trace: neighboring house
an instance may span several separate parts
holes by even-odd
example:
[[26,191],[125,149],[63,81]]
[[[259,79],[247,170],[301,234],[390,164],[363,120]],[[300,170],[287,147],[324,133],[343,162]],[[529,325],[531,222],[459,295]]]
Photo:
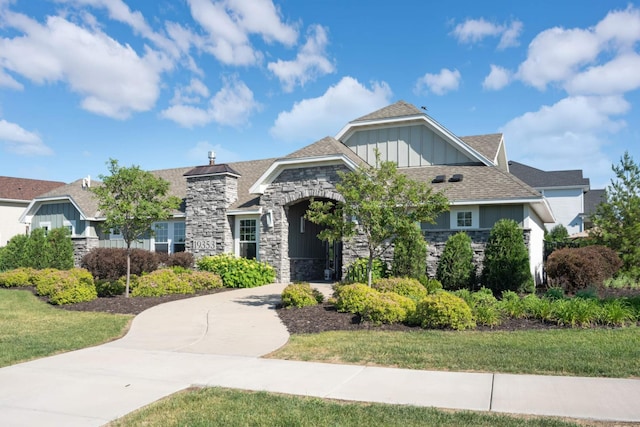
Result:
[[34,197],[47,192],[57,187],[65,185],[63,182],[29,179],[12,177],[0,176],[0,247],[5,246],[12,237],[19,234],[26,234],[28,231],[23,224],[19,221],[21,215]]
[[[450,201],[451,211],[440,216],[436,224],[422,224],[425,237],[430,243],[430,275],[435,273],[434,267],[447,237],[462,230],[470,234],[480,258],[491,227],[499,218],[515,219],[522,228],[529,248],[532,272],[538,281],[542,278],[543,235],[545,222],[553,222],[554,218],[545,199],[540,193],[509,173],[503,138],[498,134],[459,138],[413,105],[400,101],[350,122],[334,137],[326,137],[283,158],[216,164],[212,155],[208,165],[152,172],[171,182],[171,193],[183,198],[183,208],[172,220],[161,223],[159,231],[140,242],[140,247],[172,252],[186,249],[197,257],[226,252],[267,262],[274,267],[279,281],[322,279],[326,270],[334,271],[337,279],[354,259],[367,255],[360,238],[329,245],[316,237],[321,228],[305,220],[304,216],[311,198],[338,202],[344,200],[335,188],[340,172],[348,172],[368,163],[374,165],[376,149],[382,159],[396,162],[401,172],[414,179],[429,183],[437,191],[443,191]],[[34,227],[70,223],[74,228],[74,238],[79,255],[92,247],[118,246],[118,236],[98,228],[102,219],[90,192],[82,188],[82,182],[75,182],[33,200],[22,218]]]
[[599,190],[590,190],[590,183],[588,178],[584,178],[581,170],[544,171],[513,161],[509,161],[509,172],[542,193],[548,201],[555,218],[554,222],[545,224],[548,230],[559,224],[565,226],[569,234],[579,233],[585,230],[585,213],[590,209],[585,195]]
[[606,189],[596,189],[594,190],[590,190],[584,194],[584,214],[582,215],[584,227],[585,231],[593,228],[593,224],[591,218],[595,212],[598,205],[606,201]]

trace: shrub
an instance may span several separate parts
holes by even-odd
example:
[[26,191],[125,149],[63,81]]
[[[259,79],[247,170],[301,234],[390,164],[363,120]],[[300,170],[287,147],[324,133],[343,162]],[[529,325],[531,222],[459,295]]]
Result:
[[379,292],[365,284],[357,283],[353,284],[338,286],[335,291],[336,305],[337,310],[341,312],[348,312],[358,314],[363,312],[367,299],[375,297]]
[[521,318],[526,316],[526,310],[523,301],[518,294],[512,291],[503,291],[501,299],[499,305],[502,312],[503,312],[508,316],[514,318]]
[[193,268],[194,264],[194,257],[192,253],[186,252],[178,252],[170,255],[169,256],[166,262],[166,266],[171,267],[176,267]]
[[32,280],[35,270],[28,268],[18,268],[4,272],[0,272],[0,287],[10,287],[29,286],[33,284]]
[[569,300],[558,300],[553,302],[552,306],[553,312],[553,316],[559,324],[574,327],[578,326],[585,327],[589,327],[596,323],[600,317],[600,307],[598,302],[593,299],[573,298]]
[[218,289],[223,287],[222,279],[215,273],[204,271],[197,271],[186,269],[182,269],[182,267],[173,267],[172,269],[178,276],[182,280],[186,280],[196,292],[202,290]]
[[608,248],[601,246],[587,246],[578,248],[565,248],[554,251],[548,258],[546,264],[547,275],[552,283],[563,287],[565,291],[572,292],[592,286],[603,286],[604,281],[613,276],[623,263],[615,252]]
[[95,281],[95,285],[98,297],[111,297],[124,294],[125,290],[125,281],[121,280],[112,281],[99,279]]
[[537,319],[544,322],[551,322],[554,318],[553,300],[546,298],[540,298],[534,294],[530,294],[521,299],[524,310],[524,316],[528,318]]
[[493,295],[490,289],[483,288],[478,291],[470,294],[470,302],[464,301],[470,306],[474,320],[478,324],[488,326],[495,326],[501,324],[502,318],[497,299]]
[[37,269],[41,269],[48,268],[50,263],[50,252],[45,234],[45,231],[42,227],[32,230],[25,246],[26,260],[26,264],[20,266],[31,267]]
[[443,291],[426,297],[416,305],[415,320],[424,328],[450,328],[458,330],[462,330],[475,327],[471,310],[465,301],[449,292]]
[[476,268],[473,262],[473,257],[474,253],[471,244],[471,238],[463,231],[449,237],[446,243],[437,266],[436,277],[442,284],[444,289],[453,290],[464,288],[472,289],[476,280]]
[[398,277],[394,278],[385,278],[376,280],[371,287],[381,292],[392,292],[412,299],[415,301],[419,301],[427,295],[427,290],[418,280],[410,278],[401,278]]
[[26,267],[26,248],[29,237],[23,234],[19,234],[12,237],[2,251],[2,259],[0,259],[0,269],[5,270],[12,270],[15,268]]
[[64,227],[51,230],[47,236],[47,250],[49,250],[47,267],[54,268],[61,270],[68,270],[74,267],[74,252],[73,243],[70,237],[70,233],[68,229]]
[[302,308],[303,307],[316,305],[324,301],[324,298],[321,292],[311,287],[309,283],[294,283],[296,284],[291,284],[286,287],[281,294],[283,306],[287,308],[294,307]]
[[[121,277],[126,275],[127,262],[126,249],[118,248],[94,248],[81,259],[81,266],[91,272],[95,279],[101,279],[113,281],[117,280]],[[138,275],[155,271],[159,265],[159,257],[156,253],[140,249],[131,249],[131,275]]]
[[392,267],[392,275],[399,277],[406,277],[417,278],[425,274],[427,265],[426,263],[427,257],[427,244],[419,228],[415,226],[409,233],[398,238],[394,242],[394,247]]
[[43,269],[34,273],[33,280],[36,286],[37,294],[44,296],[48,296],[50,304],[61,305],[89,301],[97,298],[97,293],[92,276],[86,269],[74,268],[69,270]]
[[[368,283],[367,272],[366,273],[368,259],[364,258],[360,258],[349,265],[346,272],[344,281],[347,283]],[[388,276],[387,265],[378,259],[374,259],[372,266],[372,281]]]
[[505,290],[511,290],[521,293],[534,291],[535,285],[530,270],[529,255],[524,240],[522,232],[516,221],[508,219],[501,219],[494,224],[486,247],[481,284],[498,294]]
[[405,296],[400,295],[393,292],[381,292],[371,295],[365,299],[364,307],[360,313],[363,319],[378,324],[389,324],[403,322],[409,318],[413,318],[415,313],[416,303],[411,299]]
[[197,261],[197,266],[200,270],[213,272],[220,276],[223,282],[225,287],[238,288],[248,288],[260,286],[273,282],[276,278],[274,268],[264,262],[260,262],[254,259],[239,258],[231,254],[226,253],[213,256],[208,256],[201,258]]
[[138,277],[135,283],[131,283],[131,295],[134,297],[143,296],[141,297],[160,296],[172,294],[191,294],[196,292],[187,280],[183,276],[182,278],[171,269],[160,269]]

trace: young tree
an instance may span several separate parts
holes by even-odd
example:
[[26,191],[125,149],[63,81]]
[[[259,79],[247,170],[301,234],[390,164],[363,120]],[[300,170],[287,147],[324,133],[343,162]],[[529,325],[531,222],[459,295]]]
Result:
[[633,160],[629,153],[625,152],[619,164],[611,166],[616,177],[607,188],[605,201],[598,206],[592,220],[594,225],[593,235],[597,243],[607,246],[618,253],[623,262],[622,272],[640,280],[640,218],[640,168]]
[[74,254],[73,243],[70,237],[70,233],[68,229],[63,227],[50,230],[47,236],[47,242],[50,253],[49,267],[61,270],[68,270],[73,268],[74,264]]
[[341,239],[348,239],[359,234],[365,238],[368,251],[367,275],[369,286],[372,281],[371,275],[373,260],[382,256],[391,246],[396,237],[410,234],[418,222],[433,222],[438,214],[448,209],[448,199],[440,193],[435,193],[424,183],[411,180],[403,174],[398,172],[396,164],[390,161],[380,162],[377,154],[379,167],[362,167],[350,172],[340,174],[341,181],[335,186],[344,199],[343,203],[312,201],[306,215],[307,220],[327,227],[317,236],[321,239],[332,242]]
[[397,277],[409,277],[417,279],[426,275],[427,257],[427,244],[423,236],[420,228],[417,226],[412,229],[408,229],[408,234],[399,236],[395,240],[393,256],[392,270],[392,274]]
[[436,279],[442,283],[444,289],[450,290],[465,289],[471,290],[475,284],[476,278],[476,268],[473,262],[474,252],[471,245],[472,243],[471,238],[463,231],[449,237],[446,243],[441,257],[438,264],[436,274]]
[[43,269],[49,267],[51,259],[51,252],[50,252],[45,229],[41,228],[37,228],[32,230],[30,235],[26,243],[25,248],[26,267],[29,267],[37,269]]
[[131,261],[131,244],[142,237],[146,233],[152,233],[152,224],[157,221],[169,218],[173,209],[177,209],[182,201],[178,197],[168,195],[169,183],[161,178],[155,176],[149,172],[141,170],[138,166],[120,167],[117,160],[111,158],[108,164],[109,176],[99,176],[103,181],[102,185],[91,189],[98,200],[98,209],[105,218],[104,225],[105,229],[119,229],[125,243],[127,251],[127,271],[125,296],[129,296]]

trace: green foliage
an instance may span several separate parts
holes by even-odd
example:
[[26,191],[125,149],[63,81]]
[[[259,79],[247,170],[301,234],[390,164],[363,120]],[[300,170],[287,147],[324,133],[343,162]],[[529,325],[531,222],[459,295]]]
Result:
[[311,287],[310,283],[295,283],[287,286],[281,294],[283,306],[287,308],[294,307],[301,308],[303,307],[316,305],[324,301],[324,298],[321,292]]
[[[169,196],[169,182],[150,173],[142,170],[138,166],[120,167],[116,159],[110,159],[108,165],[110,176],[99,176],[103,180],[102,184],[91,189],[98,202],[98,210],[106,217],[103,226],[107,229],[119,229],[128,249],[131,247],[131,243],[141,238],[145,233],[153,233],[152,224],[157,221],[169,218],[173,210],[180,206],[181,200],[174,196]],[[127,269],[127,281],[125,295],[129,295],[129,282],[130,270]]]
[[47,267],[54,268],[61,270],[68,270],[74,267],[74,252],[73,243],[71,239],[69,230],[65,227],[52,229],[49,232],[46,239],[47,241],[46,248],[48,252],[48,260]]
[[160,296],[172,294],[191,294],[196,293],[194,289],[185,277],[181,277],[171,269],[162,269],[140,276],[131,286],[131,295],[135,297],[141,297]]
[[534,294],[531,294],[524,297],[521,301],[524,308],[524,313],[525,317],[539,320],[545,322],[552,322],[554,319],[554,310],[553,305],[556,300],[552,300],[548,298],[540,298]]
[[248,288],[260,286],[273,282],[276,276],[273,267],[264,262],[260,262],[256,260],[236,257],[234,255],[225,253],[201,258],[196,262],[198,269],[215,273],[221,277],[225,287],[238,288]]
[[614,326],[618,327],[625,326],[630,323],[637,320],[636,315],[633,309],[626,301],[619,299],[615,299],[613,300],[605,301],[602,305],[599,319],[599,323],[609,326]]
[[376,280],[373,284],[372,287],[382,293],[392,292],[409,298],[415,301],[418,301],[427,296],[427,290],[417,279],[407,278],[393,277],[395,278],[385,278]]
[[557,243],[564,243],[569,239],[569,235],[568,231],[564,225],[558,224],[551,229],[547,234],[546,232],[544,240],[548,242]]
[[606,279],[602,285],[607,288],[620,289],[640,289],[640,280],[636,279],[625,273],[622,273],[613,278]]
[[28,260],[26,256],[26,246],[29,239],[28,235],[16,235],[10,239],[0,253],[0,271],[10,270],[22,267],[27,267]]
[[[378,167],[366,166],[347,173],[340,173],[341,182],[336,185],[336,190],[345,198],[343,203],[312,201],[305,217],[312,222],[326,227],[317,237],[331,242],[352,237],[358,234],[366,239],[368,258],[367,272],[369,277],[373,260],[382,256],[399,236],[406,236],[414,230],[417,222],[433,222],[439,213],[448,209],[448,200],[440,193],[436,193],[423,182],[414,181],[398,171],[395,163],[390,161],[380,162],[377,152]],[[372,277],[366,282],[371,285]]]
[[471,244],[471,238],[463,231],[449,237],[444,248],[437,267],[436,277],[442,284],[445,290],[454,290],[464,288],[472,289],[476,281],[476,268],[473,262],[473,257],[474,253]]
[[583,327],[590,327],[597,323],[600,316],[600,307],[598,301],[593,299],[574,298],[567,300],[557,300],[552,304],[553,318],[561,325],[574,327],[578,326]]
[[502,321],[502,317],[498,301],[490,290],[486,288],[481,288],[479,291],[471,293],[469,300],[464,301],[470,306],[474,320],[477,324],[487,326],[498,326]]
[[640,167],[633,160],[629,153],[625,152],[618,165],[613,165],[612,169],[616,177],[606,189],[606,201],[598,205],[592,219],[594,226],[593,236],[598,243],[606,246],[616,251],[622,260],[623,264],[622,271],[636,279],[640,279],[640,234]]
[[40,269],[48,268],[50,263],[50,252],[48,243],[44,228],[37,228],[32,231],[26,244],[25,249],[27,264],[22,266]]
[[560,287],[551,287],[545,292],[544,296],[549,299],[554,300],[564,299],[565,295],[564,289]]
[[622,262],[613,250],[603,246],[594,245],[577,248],[565,248],[554,251],[548,258],[546,264],[547,275],[551,283],[561,286],[568,292],[574,292],[592,286],[602,287],[605,280],[612,277],[620,267]]
[[521,293],[534,291],[535,285],[530,270],[529,256],[522,233],[516,221],[508,219],[501,219],[494,224],[485,250],[485,256],[481,278],[482,285],[498,294],[505,290],[511,290]]
[[34,269],[21,267],[3,272],[0,272],[0,287],[12,287],[29,286],[33,284],[32,281],[35,271]]
[[413,229],[409,228],[406,233],[395,238],[392,267],[392,275],[398,277],[407,277],[418,278],[426,274],[427,244],[419,227],[415,226]]
[[97,279],[95,282],[96,290],[99,297],[111,297],[124,294],[126,285],[125,281],[119,280],[114,281],[110,280]]
[[36,290],[39,295],[49,297],[49,303],[56,305],[71,304],[81,302],[90,301],[97,298],[97,291],[93,280],[93,276],[86,269],[74,268],[69,270],[43,269],[35,272],[32,279],[36,287]]
[[[126,275],[127,271],[127,250],[122,248],[94,248],[81,259],[81,266],[91,272],[95,279],[114,281]],[[134,275],[139,275],[157,270],[160,264],[160,261],[157,253],[141,249],[130,249],[130,273]]]
[[394,292],[378,292],[365,299],[364,306],[360,313],[363,320],[371,321],[376,324],[390,324],[402,322],[413,319],[415,311],[416,303],[410,298],[398,294]]
[[457,330],[462,330],[476,327],[471,310],[469,306],[464,300],[448,292],[444,291],[435,294],[429,295],[417,303],[415,317],[416,321],[424,328],[451,328]]
[[223,282],[220,276],[212,272],[204,271],[195,271],[190,269],[186,269],[178,267],[173,267],[172,269],[180,279],[189,282],[194,291],[217,289],[224,287]]
[[434,278],[430,278],[425,275],[423,275],[418,279],[423,286],[427,289],[428,294],[429,294],[435,293],[440,291],[444,288],[443,287],[442,283],[438,280]]
[[356,314],[362,313],[366,305],[367,299],[374,298],[380,293],[378,291],[364,284],[358,283],[354,283],[356,284],[344,285],[335,288],[336,307],[339,312],[348,312]]
[[518,294],[512,291],[503,291],[502,296],[500,302],[500,309],[508,316],[514,318],[520,318],[525,317],[526,313],[526,309],[521,298],[520,298]]
[[[359,258],[349,265],[347,269],[344,281],[348,283],[367,283],[367,269],[368,259],[363,258]],[[371,271],[372,275],[372,282],[381,278],[384,278],[388,276],[387,264],[378,259],[374,259],[372,262],[372,267]]]

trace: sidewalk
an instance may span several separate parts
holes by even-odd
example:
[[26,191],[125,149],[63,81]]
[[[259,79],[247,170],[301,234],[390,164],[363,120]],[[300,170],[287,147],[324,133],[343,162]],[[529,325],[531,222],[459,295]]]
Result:
[[393,403],[446,408],[583,418],[600,420],[640,422],[640,380],[561,377],[475,373],[438,372],[264,359],[257,357],[277,349],[286,342],[288,334],[272,308],[284,285],[270,285],[259,288],[239,290],[172,302],[147,310],[134,320],[131,331],[125,338],[111,343],[0,369],[0,426],[99,426],[168,395],[193,385],[216,386],[349,400]]

